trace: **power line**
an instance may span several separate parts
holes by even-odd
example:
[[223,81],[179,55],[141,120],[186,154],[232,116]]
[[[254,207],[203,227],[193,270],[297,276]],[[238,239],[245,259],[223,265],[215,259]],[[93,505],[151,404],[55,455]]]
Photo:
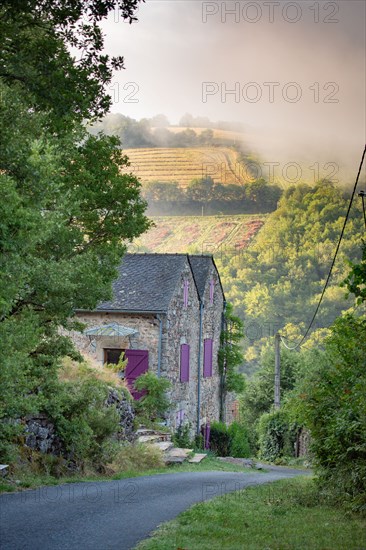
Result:
[[318,303],[312,318],[304,335],[298,344],[293,347],[288,347],[284,340],[280,334],[281,340],[285,347],[290,350],[294,350],[301,346],[308,334],[313,324],[320,307],[333,270],[337,256],[344,233],[345,229],[348,219],[354,197],[358,183],[362,167],[366,152],[366,145],[365,145],[362,156],[358,172],[352,193],[344,222],[342,229],[335,252],[329,272],[324,286]]

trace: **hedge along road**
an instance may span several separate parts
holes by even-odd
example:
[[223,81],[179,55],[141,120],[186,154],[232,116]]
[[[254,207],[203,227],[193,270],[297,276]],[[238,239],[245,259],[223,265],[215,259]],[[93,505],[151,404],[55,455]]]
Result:
[[262,484],[307,473],[299,470],[274,467],[265,473],[258,472],[250,473],[213,471],[170,474],[164,474],[104,482],[90,482],[43,487],[13,494],[4,494],[0,496],[0,549],[5,550],[70,550],[83,549],[87,550],[132,549],[138,542],[147,537],[161,523],[172,519],[192,505],[223,494],[244,489],[249,486]]

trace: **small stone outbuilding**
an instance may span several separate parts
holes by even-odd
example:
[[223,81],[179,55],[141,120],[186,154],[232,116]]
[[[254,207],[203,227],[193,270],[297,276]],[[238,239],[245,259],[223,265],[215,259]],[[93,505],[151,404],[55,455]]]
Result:
[[199,256],[184,254],[148,254],[126,254],[121,263],[118,277],[113,284],[113,300],[100,304],[95,311],[77,311],[75,316],[87,326],[85,333],[74,333],[73,338],[80,351],[92,357],[100,363],[117,363],[122,350],[128,360],[125,376],[132,393],[137,400],[140,396],[133,387],[136,377],[148,370],[167,378],[171,383],[170,397],[173,407],[167,419],[168,425],[175,429],[182,423],[190,423],[192,433],[197,432],[207,421],[219,420],[220,388],[220,379],[218,367],[218,356],[225,304],[225,298],[218,271],[212,256]]

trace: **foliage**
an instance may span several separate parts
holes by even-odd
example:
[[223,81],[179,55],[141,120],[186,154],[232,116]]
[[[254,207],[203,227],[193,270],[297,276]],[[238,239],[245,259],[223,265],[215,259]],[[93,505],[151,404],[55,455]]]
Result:
[[218,355],[218,359],[219,371],[221,379],[220,390],[221,394],[220,411],[220,418],[222,419],[224,413],[226,396],[228,392],[243,393],[245,386],[244,376],[237,372],[237,368],[242,364],[244,359],[242,350],[239,344],[244,335],[243,330],[243,322],[233,314],[233,308],[231,304],[227,303],[224,315],[224,328],[221,333],[220,338],[220,347]]
[[360,509],[366,507],[366,410],[365,406],[366,384],[366,319],[346,315],[337,319],[331,329],[332,333],[326,342],[325,351],[313,355],[313,366],[299,382],[291,404],[299,419],[310,429],[312,438],[312,448],[321,482],[324,486],[333,490],[340,500],[349,500],[354,507]]
[[229,456],[239,458],[245,458],[251,456],[251,450],[248,437],[248,432],[247,428],[244,424],[237,422],[233,422],[229,427],[223,422],[211,422],[210,437],[210,450],[218,456],[223,457]]
[[[197,126],[197,120],[193,125],[198,129],[194,130],[188,126],[192,126],[192,119],[181,120],[181,127],[170,127],[169,121],[165,115],[160,114],[150,119],[144,118],[139,121],[119,113],[109,113],[102,119],[95,122],[89,129],[90,132],[95,134],[101,131],[107,135],[115,135],[119,137],[122,143],[124,148],[180,148],[210,146],[216,146],[232,144],[236,141],[232,133],[224,130],[218,131],[217,129],[223,124],[210,122],[207,118],[200,118],[201,126]],[[191,122],[185,125],[184,122]],[[215,130],[211,129],[211,125]]]
[[194,448],[195,451],[200,450],[204,450],[204,438],[202,434],[201,433],[195,435],[193,444]]
[[247,427],[243,424],[238,422],[234,422],[227,428],[231,438],[230,447],[230,456],[238,458],[247,458],[252,456],[249,439],[248,431]]
[[[0,77],[8,87],[17,91],[27,98],[33,111],[47,113],[48,123],[58,130],[71,123],[102,116],[109,110],[113,99],[104,90],[110,81],[114,70],[123,68],[123,57],[109,58],[104,51],[104,37],[98,22],[107,17],[109,12],[118,6],[119,16],[130,23],[137,19],[134,15],[140,0],[121,0],[117,2],[111,2],[107,0],[92,0],[88,2],[75,2],[71,0],[59,0],[52,2],[45,0],[30,0],[26,2],[14,2],[10,0],[5,0],[1,3],[0,14],[1,36],[6,47],[2,48],[0,56]],[[76,56],[69,54],[69,48],[73,48]]]
[[[149,204],[150,211],[155,214],[174,213],[191,215],[201,211],[203,205],[206,212],[211,214],[216,212],[233,213],[265,213],[274,211],[281,196],[282,192],[281,188],[274,184],[269,184],[263,179],[245,182],[228,183],[216,181],[210,176],[192,179],[186,187],[175,181],[165,181],[155,180],[144,183],[143,188],[143,194]],[[168,171],[168,162],[171,160],[169,156],[166,160]],[[138,155],[136,155],[136,162],[138,162]]]
[[[0,9],[0,25],[5,46],[0,53],[0,141],[7,145],[0,150],[0,221],[1,280],[0,295],[1,383],[0,428],[5,431],[0,440],[13,439],[18,430],[15,420],[25,415],[49,408],[62,357],[79,358],[64,330],[81,330],[80,324],[69,320],[76,309],[94,309],[97,303],[110,297],[112,280],[128,243],[150,226],[144,213],[147,205],[140,196],[140,183],[128,170],[128,159],[121,151],[118,137],[90,136],[81,123],[105,112],[111,102],[104,90],[112,75],[112,68],[122,67],[122,58],[110,59],[103,53],[103,38],[97,23],[113,8],[113,3],[101,1],[78,3],[63,0],[30,2],[3,2]],[[113,423],[93,408],[93,412],[85,410],[86,439],[76,433],[76,420],[71,416],[62,428],[70,437],[70,448],[84,448],[88,456],[98,452],[88,441],[94,428],[97,445],[102,446],[103,423]],[[138,1],[126,0],[120,4],[122,18],[132,19]],[[70,398],[88,407],[82,386],[70,391]],[[79,61],[69,52],[69,46],[83,53]]]
[[[245,329],[246,373],[259,367],[261,350],[271,335],[277,331],[282,332],[284,327],[290,323],[302,334],[312,315],[325,281],[348,207],[349,194],[324,179],[311,186],[304,183],[289,187],[280,199],[277,210],[268,216],[265,224],[250,247],[243,249],[240,254],[234,254],[229,250],[222,249],[216,260],[228,300],[233,304],[235,313],[244,321]],[[314,326],[315,330],[330,326],[341,313],[352,305],[352,300],[345,300],[343,291],[338,286],[347,274],[346,258],[359,265],[360,253],[359,243],[363,233],[361,204],[355,203],[351,211],[334,271]]]
[[146,417],[151,421],[156,421],[163,420],[166,413],[169,409],[171,405],[166,393],[171,386],[170,382],[165,378],[160,378],[155,374],[149,371],[139,376],[136,380],[134,385],[136,390],[146,392],[136,403],[136,408],[139,414]]
[[126,358],[125,353],[126,352],[122,351],[119,357],[117,364],[111,363],[106,363],[105,366],[108,369],[117,374],[125,371],[126,367],[128,363],[128,359]]
[[127,384],[113,369],[107,369],[95,361],[91,358],[85,359],[82,362],[73,360],[69,357],[65,357],[62,361],[62,365],[58,373],[58,379],[63,382],[75,382],[88,379],[97,379],[107,383],[111,386],[116,387],[124,393],[128,399],[132,399],[131,395],[128,389]]
[[362,258],[361,263],[357,264],[350,262],[349,263],[351,270],[344,281],[342,282],[340,286],[346,286],[349,293],[354,295],[356,298],[356,303],[360,304],[366,301],[366,242],[363,242],[362,251]]
[[190,423],[180,423],[173,436],[173,442],[176,447],[185,448],[190,448],[192,445],[192,441],[190,435],[190,430],[191,426]]
[[210,430],[210,449],[218,456],[223,457],[230,456],[230,451],[231,437],[229,433],[228,428],[224,422],[218,422],[216,421],[211,423]]
[[105,405],[109,392],[108,384],[96,379],[87,379],[79,382],[66,382],[54,385],[54,391],[48,394],[49,401],[45,406],[45,410],[55,425],[56,432],[64,442],[70,459],[82,465],[87,461],[97,468],[101,468],[112,459],[115,452],[115,445],[111,437],[119,431],[119,416],[115,408]]
[[[274,402],[274,368],[275,362],[273,344],[262,349],[261,360],[261,366],[252,377],[247,380],[245,392],[239,398],[241,414],[247,424],[255,428],[262,414],[269,412]],[[295,386],[298,376],[302,368],[303,359],[302,355],[296,352],[290,351],[285,348],[281,347],[281,376],[280,381],[281,401],[285,402],[290,392]]]
[[117,452],[113,460],[109,465],[114,472],[126,471],[142,471],[157,468],[163,468],[164,464],[161,451],[158,448],[151,445],[145,445],[141,443],[125,443]]
[[285,456],[294,456],[294,445],[296,440],[297,430],[297,426],[292,424],[288,413],[283,410],[278,410],[273,412],[263,414],[260,419],[258,427],[260,451],[260,457],[264,459],[272,462]]

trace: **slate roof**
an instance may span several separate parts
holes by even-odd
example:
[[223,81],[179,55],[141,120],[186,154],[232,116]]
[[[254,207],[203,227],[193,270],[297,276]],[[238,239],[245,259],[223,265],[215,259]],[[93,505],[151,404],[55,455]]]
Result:
[[127,311],[163,312],[167,311],[171,298],[178,283],[187,260],[187,254],[125,254],[119,269],[119,275],[113,284],[113,300],[98,304],[97,311],[112,310]]
[[153,312],[166,312],[174,292],[180,280],[182,271],[187,263],[190,265],[200,299],[202,299],[209,269],[214,259],[210,256],[196,256],[184,254],[165,254],[147,253],[145,254],[125,254],[119,269],[119,274],[113,285],[113,300],[98,304],[97,311]]
[[196,283],[200,298],[201,299],[203,298],[205,286],[209,271],[210,267],[212,264],[212,256],[195,256],[191,255],[193,256],[189,256],[189,260]]
[[213,264],[218,276],[218,279],[220,286],[225,301],[225,296],[220,277],[214,260],[212,256],[208,255],[189,255],[189,260],[196,283],[199,294],[200,299],[202,300],[204,296],[204,292],[207,278],[209,273],[210,268]]

